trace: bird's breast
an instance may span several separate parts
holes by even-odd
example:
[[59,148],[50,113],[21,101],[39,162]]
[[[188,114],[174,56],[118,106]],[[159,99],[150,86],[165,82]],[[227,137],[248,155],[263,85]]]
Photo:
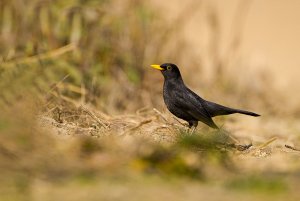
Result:
[[184,104],[181,102],[184,101],[184,97],[183,93],[184,89],[183,87],[177,86],[172,83],[166,83],[164,84],[163,95],[164,101],[169,111],[174,115],[180,118],[184,119],[188,119],[187,112],[184,107]]

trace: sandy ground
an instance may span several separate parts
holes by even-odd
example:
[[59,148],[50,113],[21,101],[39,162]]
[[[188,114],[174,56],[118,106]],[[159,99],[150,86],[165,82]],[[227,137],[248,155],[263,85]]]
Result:
[[[128,171],[124,174],[115,172],[95,177],[91,180],[77,180],[65,181],[59,185],[50,183],[39,179],[35,180],[32,187],[34,190],[32,196],[33,200],[57,200],[64,196],[68,200],[130,200],[197,200],[201,199],[210,200],[277,200],[300,200],[296,187],[299,183],[300,150],[292,150],[300,145],[299,133],[300,128],[297,122],[287,121],[277,124],[278,119],[270,117],[255,118],[239,115],[234,115],[225,119],[215,119],[219,124],[223,123],[223,128],[230,132],[236,144],[242,145],[247,144],[254,144],[250,148],[240,151],[236,150],[230,151],[230,156],[237,169],[229,172],[220,169],[214,165],[209,165],[205,171],[206,175],[206,180],[192,180],[180,177],[168,177],[154,174],[141,174],[137,172]],[[140,137],[163,144],[171,144],[175,142],[177,137],[175,130],[185,128],[168,113],[161,113],[156,110],[149,109],[137,114],[117,116],[105,116],[85,107],[84,111],[89,111],[89,124],[93,125],[92,121],[99,126],[88,127],[80,125],[76,122],[69,122],[59,123],[50,117],[40,116],[40,125],[45,129],[50,130],[63,144],[68,143],[70,139],[78,138],[82,135],[93,137],[98,136],[93,140],[100,140],[104,137],[116,135],[121,141],[122,146],[131,145],[133,139]],[[199,132],[207,132],[207,127],[201,124],[198,128]],[[105,129],[100,124],[107,126]]]

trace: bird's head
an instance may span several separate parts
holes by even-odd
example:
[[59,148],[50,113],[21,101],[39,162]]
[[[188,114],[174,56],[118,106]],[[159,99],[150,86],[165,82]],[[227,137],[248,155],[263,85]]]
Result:
[[165,64],[158,65],[154,64],[156,65],[152,65],[150,66],[161,71],[165,79],[176,79],[180,78],[181,80],[181,75],[179,69],[175,64],[169,63],[163,63]]

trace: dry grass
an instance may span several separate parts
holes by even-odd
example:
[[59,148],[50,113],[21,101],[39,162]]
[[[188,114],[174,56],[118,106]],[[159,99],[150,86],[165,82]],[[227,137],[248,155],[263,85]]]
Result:
[[[4,200],[8,199],[17,200],[21,198],[32,200],[48,199],[53,200],[59,197],[76,200],[85,196],[92,200],[97,199],[113,200],[121,196],[124,200],[140,199],[142,195],[149,195],[160,192],[164,196],[180,200],[188,194],[191,200],[197,199],[200,195],[207,196],[211,193],[218,194],[209,199],[214,200],[221,197],[228,200],[238,196],[250,196],[254,199],[261,200],[274,200],[288,196],[293,200],[298,200],[297,190],[299,169],[299,141],[297,123],[290,119],[279,125],[277,117],[271,117],[253,118],[236,115],[225,119],[221,117],[215,121],[220,125],[224,124],[221,131],[209,130],[205,125],[200,125],[197,132],[193,135],[189,135],[185,126],[180,120],[175,120],[170,113],[151,108],[143,108],[131,114],[115,115],[107,114],[88,104],[83,104],[81,100],[69,99],[57,94],[47,96],[41,107],[36,107],[36,103],[30,99],[14,104],[1,115],[1,141],[0,146],[2,185],[1,192]],[[176,190],[177,186],[189,186],[180,191]],[[133,193],[131,188],[139,189],[140,193]],[[98,187],[102,189],[98,192],[94,191]],[[155,199],[150,196],[149,200]],[[89,197],[91,193],[95,196]]]
[[[186,132],[186,127],[173,118],[169,113],[165,113],[151,108],[144,108],[133,114],[114,116],[106,114],[90,106],[75,105],[59,100],[66,103],[41,113],[35,117],[37,124],[33,124],[34,129],[27,132],[23,137],[31,137],[32,143],[41,145],[30,151],[30,161],[23,152],[28,148],[12,147],[7,139],[5,146],[1,145],[2,161],[7,161],[11,169],[3,172],[9,172],[10,179],[5,178],[6,184],[15,188],[2,188],[3,195],[17,191],[16,200],[20,196],[24,196],[31,200],[53,200],[63,197],[68,200],[79,200],[85,198],[92,200],[102,199],[113,200],[121,198],[125,200],[138,200],[145,196],[145,200],[152,200],[159,194],[164,197],[176,200],[182,200],[187,197],[191,200],[197,200],[199,196],[205,196],[209,200],[217,200],[221,197],[225,200],[230,200],[234,197],[252,200],[280,200],[287,196],[292,200],[299,199],[297,191],[300,152],[292,145],[285,146],[286,138],[280,135],[270,138],[266,134],[257,138],[255,133],[264,130],[260,124],[257,130],[246,131],[248,127],[236,129],[237,123],[229,123],[223,128],[232,132],[223,130],[218,132],[201,127],[192,136]],[[32,139],[32,131],[40,133]],[[18,171],[12,174],[11,170]],[[138,193],[132,189],[138,189]],[[19,117],[15,116],[14,121]],[[242,131],[246,132],[246,137]]]

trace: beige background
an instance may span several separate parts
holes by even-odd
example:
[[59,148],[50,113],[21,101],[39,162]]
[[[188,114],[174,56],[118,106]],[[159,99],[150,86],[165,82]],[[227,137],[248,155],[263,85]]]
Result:
[[[241,34],[243,38],[239,53],[239,57],[242,61],[250,64],[251,68],[263,68],[268,70],[275,78],[277,87],[282,90],[287,90],[291,92],[300,91],[300,81],[299,77],[300,73],[300,0],[254,0],[249,2],[248,12],[244,12],[245,16]],[[199,35],[203,36],[203,29],[199,25],[203,11],[208,6],[216,8],[221,20],[221,56],[228,45],[228,41],[237,9],[242,0],[220,0],[198,1],[194,0],[183,1],[179,0],[165,1],[152,0],[158,11],[163,13],[172,19],[174,16],[179,15],[186,6],[200,2],[202,2],[195,14],[190,18],[189,22],[185,27],[185,32],[188,40],[192,41],[191,46],[194,46],[194,51],[204,51],[197,48],[203,46],[203,37],[199,37]]]

